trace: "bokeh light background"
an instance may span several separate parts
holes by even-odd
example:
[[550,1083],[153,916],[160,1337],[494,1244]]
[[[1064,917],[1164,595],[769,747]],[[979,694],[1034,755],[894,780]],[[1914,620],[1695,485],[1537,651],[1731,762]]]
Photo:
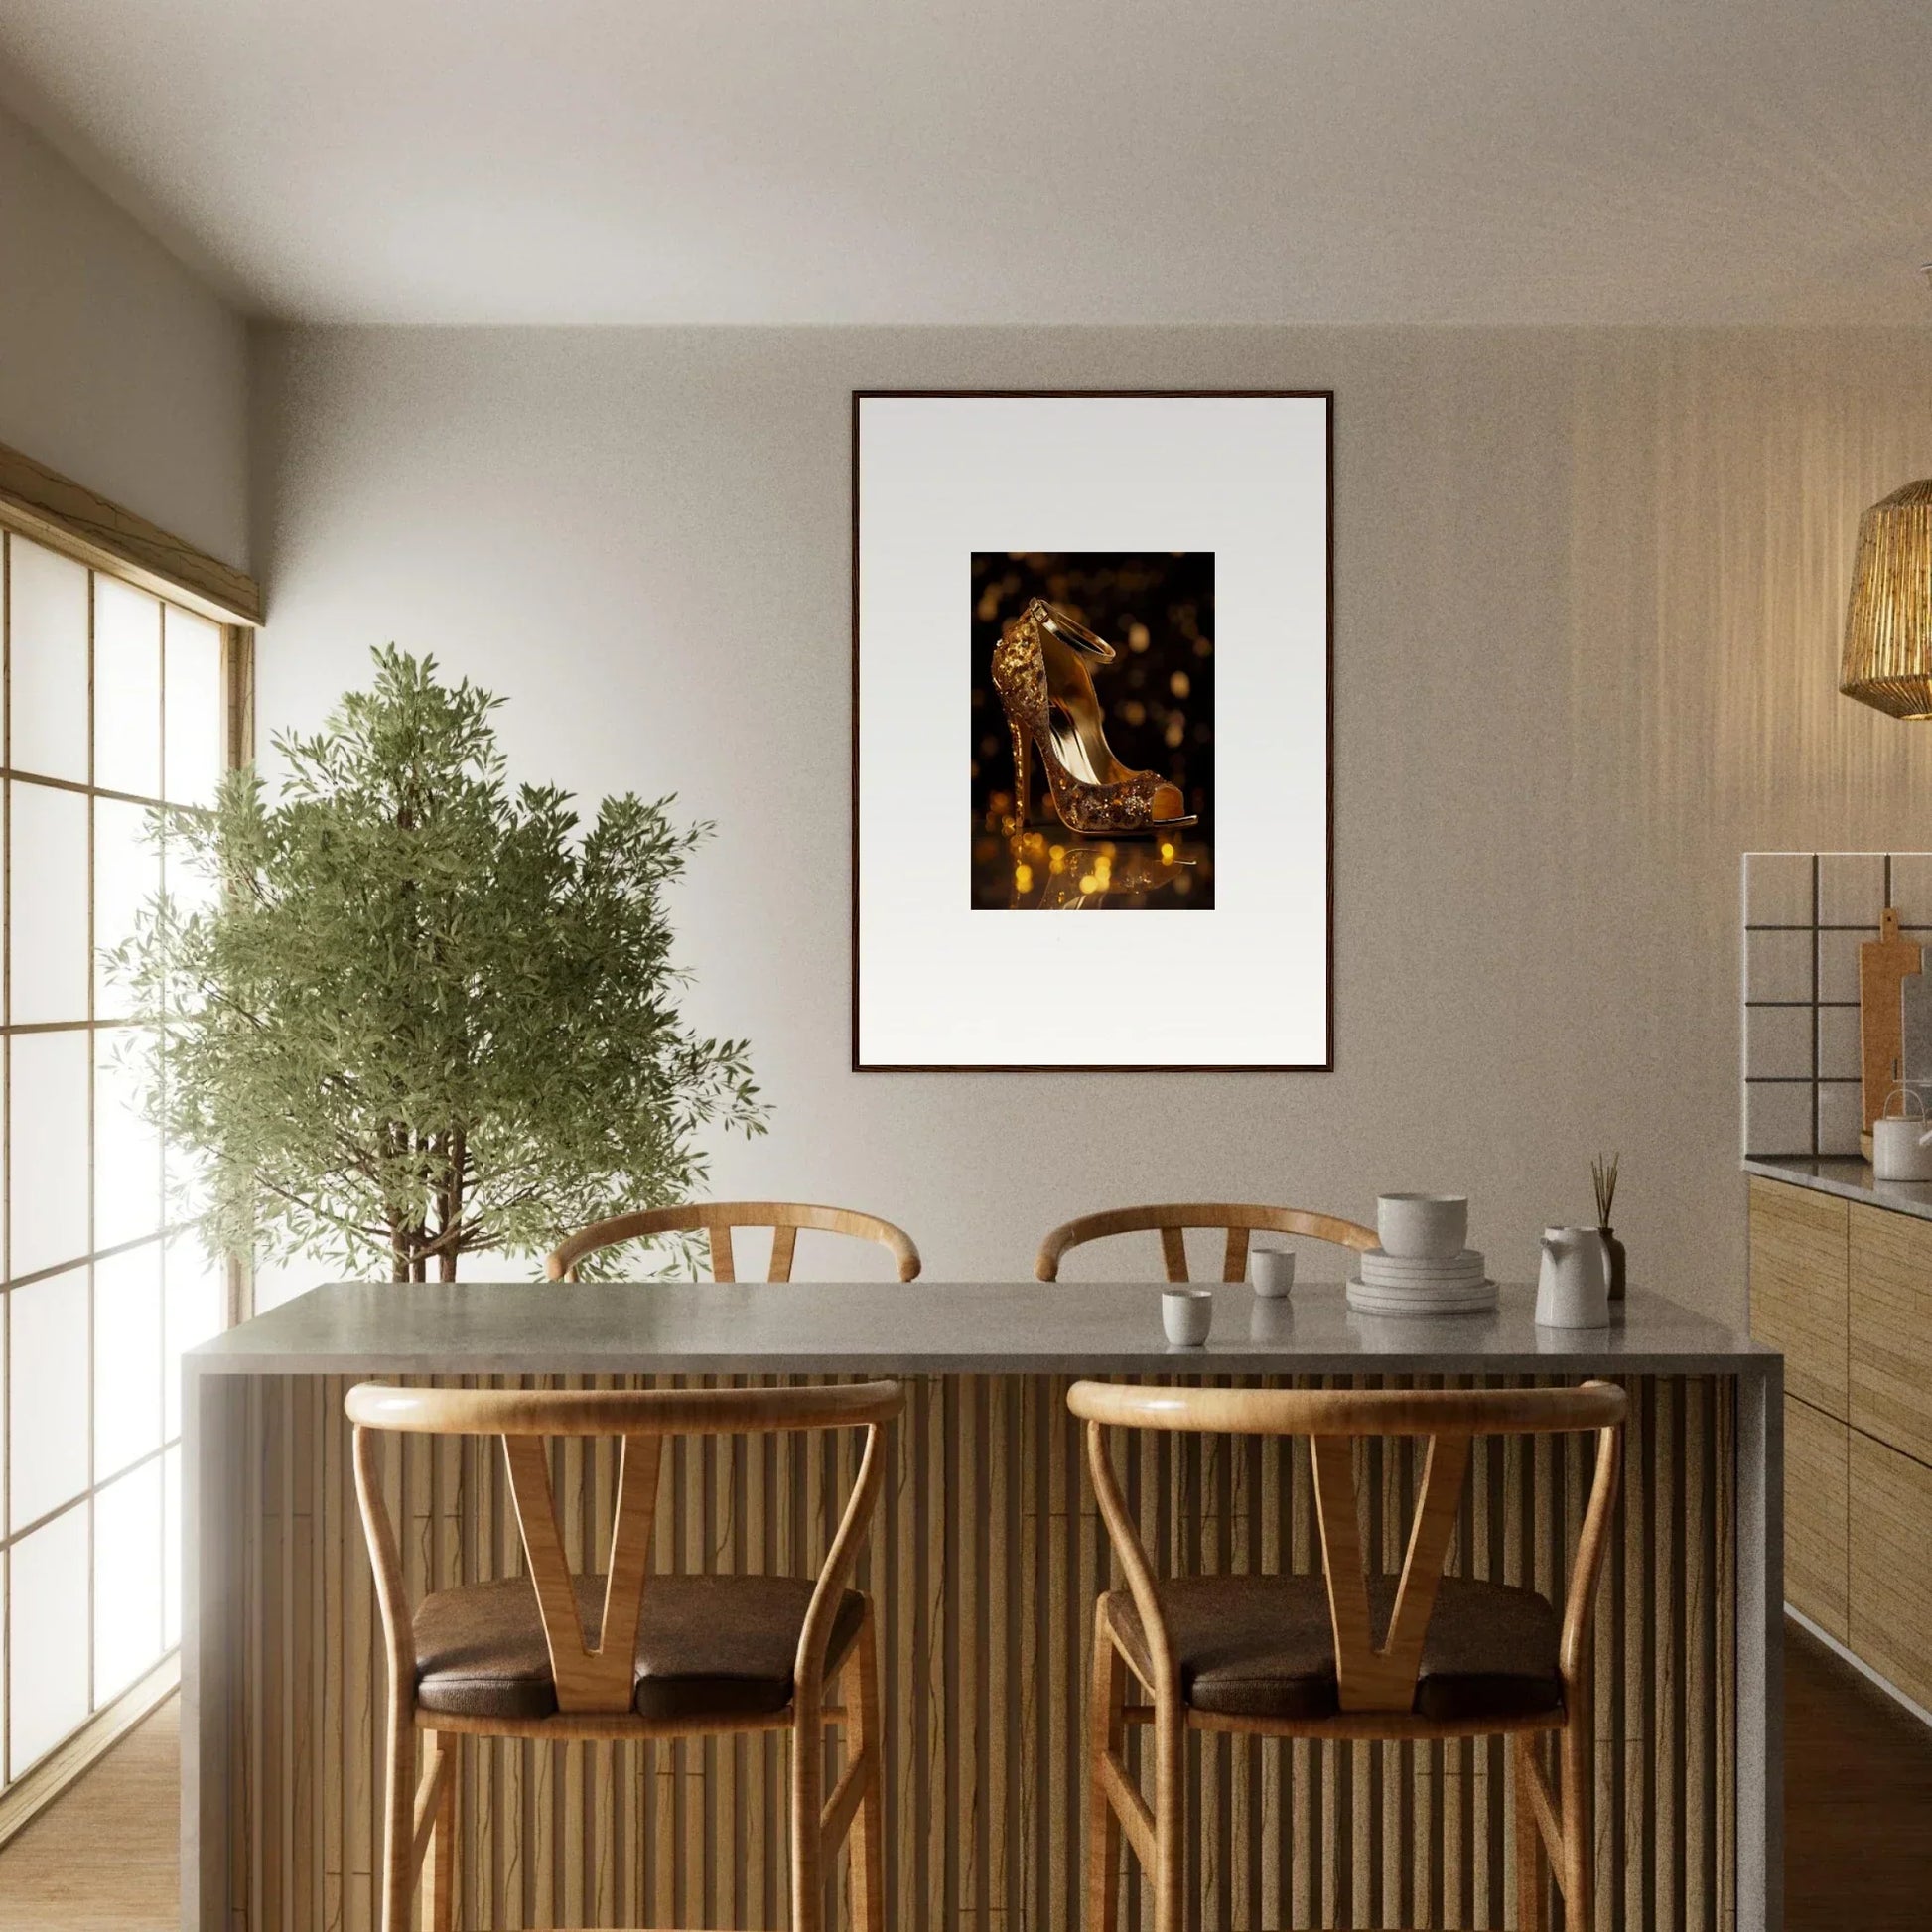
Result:
[[[983,909],[1211,910],[1213,903],[1214,690],[1214,553],[974,553],[972,557],[971,812],[973,906]],[[1008,725],[989,671],[1001,628],[1036,595],[1056,604],[1115,646],[1116,662],[1090,666],[1107,744],[1127,768],[1153,770],[1179,787],[1199,822],[1178,836],[1113,840],[1085,839],[1065,831],[1049,804],[1037,747],[1034,747],[1031,815],[1027,831],[1010,836],[1014,775]]]

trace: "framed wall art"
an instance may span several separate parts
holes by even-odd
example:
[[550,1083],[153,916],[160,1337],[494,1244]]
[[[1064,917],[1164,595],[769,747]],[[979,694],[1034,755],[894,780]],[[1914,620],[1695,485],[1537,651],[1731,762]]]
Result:
[[1331,716],[1332,396],[1324,392],[1053,393],[856,392],[853,407],[854,727],[854,1066],[860,1070],[1323,1069],[1332,1063]]

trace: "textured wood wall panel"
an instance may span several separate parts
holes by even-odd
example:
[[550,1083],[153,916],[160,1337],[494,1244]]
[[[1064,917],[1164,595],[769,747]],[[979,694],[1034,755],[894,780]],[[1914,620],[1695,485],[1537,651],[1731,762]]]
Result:
[[[1079,1924],[1083,1690],[1092,1601],[1110,1570],[1059,1378],[914,1378],[862,1584],[880,1597],[888,1753],[887,1890],[899,1928],[1076,1928]],[[340,1379],[252,1379],[225,1501],[239,1520],[226,1648],[242,1662],[230,1739],[229,1866],[235,1932],[374,1932],[381,1672],[369,1571],[352,1499]],[[1725,1379],[1634,1379],[1623,1501],[1597,1610],[1597,1925],[1729,1932],[1733,1924],[1733,1385]],[[776,1927],[784,1922],[783,1738],[769,1736],[614,1746],[464,1742],[461,1770],[460,1922],[483,1930],[562,1924]],[[1501,1744],[1328,1746],[1197,1737],[1188,1775],[1199,1870],[1189,1922],[1201,1928],[1514,1925],[1508,1875],[1513,1804]],[[656,1554],[664,1568],[798,1572],[816,1565],[855,1465],[853,1443],[778,1438],[678,1441],[666,1455]],[[1125,1487],[1151,1551],[1173,1572],[1316,1565],[1307,1443],[1146,1436],[1131,1441]],[[1449,1569],[1561,1593],[1585,1497],[1586,1441],[1479,1443]],[[412,1590],[516,1573],[521,1556],[495,1445],[391,1439],[386,1474]],[[1417,1482],[1410,1449],[1396,1445],[1363,1464],[1369,1544],[1397,1566]],[[611,1510],[613,1467],[604,1445],[558,1449],[573,1560],[581,1562]],[[1152,1923],[1144,1889],[1124,1876],[1125,1926]]]

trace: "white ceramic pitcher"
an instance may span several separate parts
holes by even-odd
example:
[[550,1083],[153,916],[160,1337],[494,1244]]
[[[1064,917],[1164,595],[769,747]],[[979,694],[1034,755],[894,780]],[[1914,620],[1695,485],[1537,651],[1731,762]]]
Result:
[[1610,1256],[1600,1231],[1594,1227],[1551,1227],[1544,1230],[1535,1319],[1537,1325],[1560,1328],[1593,1328],[1609,1326]]

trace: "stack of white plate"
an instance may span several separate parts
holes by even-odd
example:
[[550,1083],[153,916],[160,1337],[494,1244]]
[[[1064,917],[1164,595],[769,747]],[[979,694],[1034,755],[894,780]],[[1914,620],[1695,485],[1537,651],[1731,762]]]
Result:
[[1348,1307],[1363,1312],[1387,1315],[1426,1315],[1479,1311],[1494,1309],[1497,1285],[1487,1277],[1483,1253],[1469,1248],[1451,1257],[1397,1257],[1376,1246],[1359,1254],[1359,1274],[1349,1279],[1346,1292]]

